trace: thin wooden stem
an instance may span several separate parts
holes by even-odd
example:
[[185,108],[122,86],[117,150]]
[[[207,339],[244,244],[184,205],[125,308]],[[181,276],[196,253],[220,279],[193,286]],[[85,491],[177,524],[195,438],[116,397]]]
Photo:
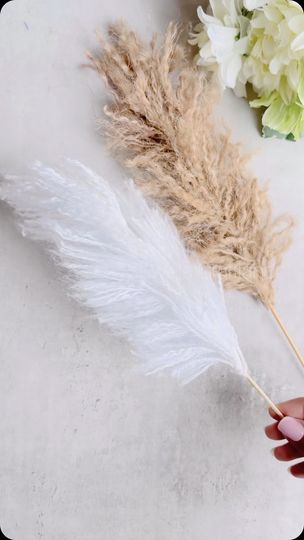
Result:
[[270,398],[262,389],[251,376],[250,374],[247,374],[246,377],[251,384],[255,389],[263,398],[268,404],[275,413],[281,418],[285,417],[284,416],[277,406],[274,403]]
[[301,363],[304,368],[304,360],[303,356],[298,348],[295,343],[288,331],[282,320],[278,314],[275,308],[271,303],[268,307],[279,326],[286,338],[288,342],[295,354],[298,359]]

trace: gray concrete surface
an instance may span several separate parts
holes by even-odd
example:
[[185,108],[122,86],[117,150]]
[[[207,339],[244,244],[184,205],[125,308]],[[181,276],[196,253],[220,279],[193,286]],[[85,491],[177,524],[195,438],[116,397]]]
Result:
[[[36,246],[20,238],[9,210],[1,205],[0,215],[0,524],[6,535],[14,540],[262,540],[285,540],[297,537],[304,524],[303,509],[304,481],[295,480],[287,474],[287,465],[275,462],[270,453],[271,443],[263,436],[263,427],[268,421],[264,403],[247,385],[226,371],[216,370],[182,389],[169,379],[145,378],[133,371],[133,360],[125,343],[114,338],[67,298],[52,265]],[[164,0],[21,0],[8,3],[0,15],[0,170],[22,171],[36,158],[54,163],[66,155],[80,159],[106,175],[115,173],[115,165],[105,151],[94,123],[104,101],[102,86],[94,73],[84,67],[86,50],[96,46],[95,30],[105,30],[107,23],[122,16],[146,36],[155,30],[162,31],[171,19],[185,20],[194,14],[194,3]],[[304,142],[263,141],[258,135],[254,114],[244,102],[227,92],[220,111],[232,127],[235,140],[244,142],[248,150],[257,152],[251,166],[262,180],[271,179],[271,193],[276,211],[291,211],[299,219],[294,244],[284,259],[277,285],[278,308],[304,351],[303,260]],[[227,295],[229,308],[249,364],[257,379],[277,401],[303,394],[303,375],[271,319],[264,309],[247,296],[232,293]]]

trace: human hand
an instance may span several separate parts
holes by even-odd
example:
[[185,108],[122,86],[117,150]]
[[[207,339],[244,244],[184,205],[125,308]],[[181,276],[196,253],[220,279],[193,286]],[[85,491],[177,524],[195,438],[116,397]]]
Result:
[[[297,398],[285,402],[278,405],[278,407],[284,415],[284,419],[281,419],[269,408],[269,415],[277,421],[264,429],[267,437],[273,440],[280,440],[287,439],[287,443],[273,449],[273,455],[280,461],[289,461],[303,457],[304,457],[304,398]],[[294,476],[300,478],[304,478],[304,461],[301,462],[290,467],[290,473]]]

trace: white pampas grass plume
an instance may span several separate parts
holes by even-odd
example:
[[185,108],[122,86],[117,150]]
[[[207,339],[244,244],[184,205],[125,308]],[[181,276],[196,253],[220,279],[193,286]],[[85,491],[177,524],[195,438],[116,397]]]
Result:
[[166,371],[184,383],[189,382],[214,365],[221,363],[226,364],[249,381],[279,417],[283,416],[281,412],[250,375],[235,333],[227,314],[220,280],[213,278],[208,270],[188,254],[172,222],[160,209],[146,201],[139,190],[129,181],[117,188],[77,161],[68,160],[61,171],[36,163],[26,178],[9,175],[0,183],[0,197],[13,207],[19,217],[23,234],[46,244],[56,261],[69,277],[70,291],[75,298],[90,309],[101,323],[107,324],[114,332],[127,338],[146,373]]
[[99,321],[109,326],[114,332],[127,338],[146,372],[168,371],[186,384],[210,367],[218,363],[227,364],[242,376],[247,374],[247,366],[239,347],[236,334],[229,320],[225,306],[222,287],[219,279],[213,279],[209,271],[188,254],[172,222],[159,208],[147,202],[131,181],[117,188],[80,163],[69,159],[61,170],[54,169],[37,162],[27,177],[6,176],[0,187],[0,197],[14,208],[20,219],[23,234],[35,240],[45,242],[58,263],[70,275],[70,290],[73,296],[92,311]]

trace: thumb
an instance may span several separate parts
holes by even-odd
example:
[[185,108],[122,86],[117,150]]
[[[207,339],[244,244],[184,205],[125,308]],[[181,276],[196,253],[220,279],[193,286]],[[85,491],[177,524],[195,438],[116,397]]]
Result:
[[279,431],[288,439],[295,442],[299,442],[303,439],[304,435],[304,421],[293,417],[286,416],[279,422],[278,427]]

